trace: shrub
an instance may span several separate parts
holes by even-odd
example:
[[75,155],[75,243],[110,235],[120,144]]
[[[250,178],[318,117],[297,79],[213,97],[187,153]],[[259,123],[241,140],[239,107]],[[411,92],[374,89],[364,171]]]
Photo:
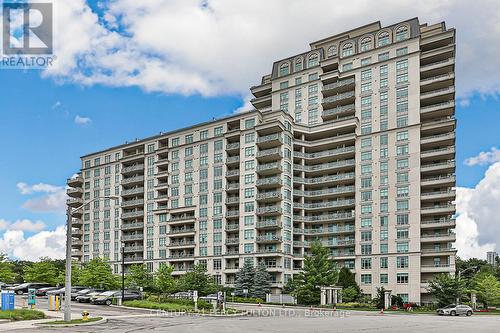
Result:
[[0,310],[0,319],[7,319],[16,321],[23,320],[45,319],[45,315],[43,312],[35,310],[21,309],[14,309],[16,310],[8,311],[4,311]]
[[248,298],[237,296],[231,297],[233,296],[229,296],[226,301],[233,301],[239,303],[265,303],[265,301],[264,300],[260,298],[248,297]]

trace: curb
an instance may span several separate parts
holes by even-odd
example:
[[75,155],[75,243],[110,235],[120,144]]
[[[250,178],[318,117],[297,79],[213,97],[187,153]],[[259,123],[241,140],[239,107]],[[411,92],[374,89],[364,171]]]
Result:
[[37,323],[33,324],[33,326],[42,327],[48,327],[52,328],[63,327],[68,327],[85,326],[89,326],[103,324],[107,322],[109,318],[103,317],[100,320],[87,323],[66,324],[51,324]]

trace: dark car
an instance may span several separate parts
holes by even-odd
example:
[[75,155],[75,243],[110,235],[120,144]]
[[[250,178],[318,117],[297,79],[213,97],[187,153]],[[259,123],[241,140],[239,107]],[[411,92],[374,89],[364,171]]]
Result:
[[104,291],[93,291],[83,295],[79,295],[76,297],[76,301],[80,303],[90,303],[92,297],[97,295],[103,292]]
[[[90,302],[93,304],[100,304],[111,305],[114,298],[121,298],[121,291],[107,291],[96,295],[91,298]],[[141,299],[141,294],[138,292],[125,291],[123,299],[124,301],[131,300],[136,300]]]
[[103,290],[98,290],[91,288],[87,288],[85,289],[84,289],[74,292],[71,293],[71,300],[76,300],[78,296],[83,296],[87,295],[91,293],[101,293],[105,291]]
[[[58,289],[52,290],[47,292],[46,295],[55,295],[59,296],[64,295],[66,290],[65,287],[63,287]],[[75,286],[71,288],[71,293],[75,293],[81,290],[86,289],[87,289],[86,287],[76,286]]]
[[27,293],[28,293],[28,289],[38,289],[51,286],[49,285],[51,284],[43,283],[24,283],[19,285],[7,288],[7,290],[10,290],[15,292],[16,294],[21,295]]
[[46,296],[47,294],[47,292],[58,289],[60,288],[56,287],[45,287],[43,288],[37,289],[35,293],[37,297],[38,296]]

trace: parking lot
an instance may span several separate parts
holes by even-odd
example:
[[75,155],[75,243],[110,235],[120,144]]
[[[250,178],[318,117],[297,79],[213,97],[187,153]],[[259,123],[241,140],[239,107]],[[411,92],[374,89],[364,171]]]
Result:
[[[250,312],[251,316],[224,318],[160,313],[152,312],[148,310],[130,309],[102,305],[80,304],[73,302],[73,317],[78,316],[81,311],[87,310],[94,316],[106,316],[109,322],[99,325],[80,327],[64,328],[64,332],[106,332],[121,333],[144,332],[187,332],[191,333],[212,332],[228,333],[241,332],[358,332],[417,332],[450,332],[457,333],[474,331],[483,333],[498,332],[500,325],[500,316],[489,316],[479,315],[454,317],[431,315],[407,314],[379,314],[378,312],[338,311],[334,313],[330,311],[311,311],[307,309],[285,309],[273,307],[249,305],[230,305]],[[5,332],[57,332],[63,329],[39,328],[8,329],[8,324],[1,324],[0,331]],[[38,299],[38,307],[47,306],[47,299]],[[16,302],[22,302],[21,297],[16,297]]]

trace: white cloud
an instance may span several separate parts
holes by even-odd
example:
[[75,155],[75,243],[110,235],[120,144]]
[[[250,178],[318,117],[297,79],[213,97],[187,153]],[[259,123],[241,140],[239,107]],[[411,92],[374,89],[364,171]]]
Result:
[[74,120],[75,124],[82,125],[86,125],[90,123],[91,122],[91,118],[79,116],[80,115],[76,115],[75,119]]
[[60,101],[56,101],[52,106],[52,109],[56,109],[60,107],[61,107],[62,103]]
[[202,2],[198,0],[117,0],[100,5],[101,19],[92,12],[84,0],[59,0],[54,8],[56,65],[43,74],[62,82],[72,82],[85,85],[102,84],[110,86],[137,86],[147,91],[169,93],[213,95],[235,93],[246,96],[250,86],[259,82],[262,75],[269,73],[274,60],[306,51],[309,42],[378,20],[386,25],[417,16],[423,22],[434,23],[445,20],[448,26],[457,28],[457,85],[458,95],[465,100],[473,94],[497,94],[500,90],[500,68],[497,55],[500,51],[500,43],[494,43],[495,38],[500,32],[500,7],[496,0],[484,0],[474,7],[466,0],[436,1],[432,0],[412,1],[383,0],[374,2],[362,0],[341,3],[329,0],[299,1],[276,0],[272,1],[214,0]]
[[39,212],[52,212],[63,213],[66,208],[66,203],[67,195],[64,187],[41,183],[31,185],[21,182],[16,185],[22,195],[28,195],[44,193],[44,195],[35,197],[28,200],[23,204],[23,207],[32,211]]
[[489,167],[485,174],[484,178],[473,188],[457,188],[457,215],[458,213],[456,232],[457,230],[457,240],[456,244],[458,251],[458,255],[465,258],[474,257],[485,258],[486,251],[497,249],[500,244],[500,225],[499,221],[500,211],[500,161]]
[[14,222],[12,222],[2,219],[0,219],[0,230],[15,230],[33,232],[44,230],[46,226],[44,222],[40,221],[33,221],[26,219],[18,220]]
[[465,160],[465,164],[469,166],[482,165],[486,165],[494,163],[500,161],[500,150],[495,147],[492,147],[490,151],[486,152],[481,152],[476,156],[468,158]]
[[7,230],[0,238],[0,253],[6,253],[9,257],[27,260],[37,260],[41,257],[50,257],[56,259],[60,259],[65,257],[65,251],[66,237],[65,226],[60,226],[52,231],[41,231],[27,238],[22,230]]

